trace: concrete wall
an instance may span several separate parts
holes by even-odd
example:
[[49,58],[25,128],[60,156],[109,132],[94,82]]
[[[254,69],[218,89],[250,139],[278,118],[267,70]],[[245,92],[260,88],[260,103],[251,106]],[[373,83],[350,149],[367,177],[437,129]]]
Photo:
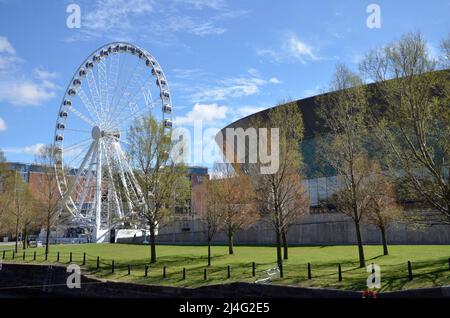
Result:
[[[164,286],[136,284],[124,282],[116,282],[98,279],[90,276],[81,275],[81,289],[70,289],[65,285],[69,274],[64,266],[35,265],[25,264],[9,264],[5,263],[0,273],[0,298],[5,297],[67,297],[136,298],[144,297],[189,299],[194,298],[232,298],[236,297],[247,298],[267,297],[272,298],[361,298],[361,292],[318,288],[306,288],[291,286],[270,285],[238,282],[229,284],[204,286],[197,288],[188,288]],[[379,298],[401,297],[431,297],[435,298],[450,297],[450,286],[437,287],[381,293],[377,294]]]
[[[300,222],[294,225],[289,229],[288,238],[289,243],[293,245],[318,245],[341,244],[356,244],[354,224],[350,218],[340,213],[328,213],[326,214],[312,214],[307,216]],[[450,225],[437,225],[421,229],[417,229],[409,224],[402,223],[398,223],[389,227],[387,234],[389,244],[450,244]],[[272,228],[265,221],[261,221],[250,229],[237,232],[234,240],[236,244],[272,244],[276,241]],[[200,224],[197,222],[191,227],[197,230],[186,232],[169,232],[177,227],[175,226],[161,230],[157,238],[159,243],[196,244],[201,244],[205,243],[205,234]],[[362,236],[365,244],[381,244],[381,239],[379,231],[374,226],[362,225]],[[216,234],[215,243],[227,243],[227,237],[223,232]],[[137,238],[119,239],[118,242],[123,243],[140,243],[144,238]]]

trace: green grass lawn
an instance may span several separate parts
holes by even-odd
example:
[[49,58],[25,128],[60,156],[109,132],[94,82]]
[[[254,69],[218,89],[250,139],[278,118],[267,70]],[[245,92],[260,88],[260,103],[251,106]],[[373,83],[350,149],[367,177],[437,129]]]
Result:
[[[161,245],[157,247],[158,263],[149,265],[150,254],[150,246],[122,244],[82,244],[80,245],[51,245],[47,263],[56,263],[57,252],[60,252],[60,263],[65,264],[69,263],[69,254],[73,252],[73,262],[81,265],[84,251],[87,256],[86,270],[98,277],[112,280],[131,281],[139,283],[190,287],[239,281],[254,282],[252,275],[252,262],[257,262],[256,279],[266,277],[264,270],[276,267],[274,247],[236,246],[234,255],[228,255],[228,249],[225,245],[212,247],[213,257],[211,267],[207,267],[206,246],[173,246]],[[274,279],[273,284],[284,284],[308,287],[323,287],[356,290],[366,290],[366,280],[369,274],[364,268],[358,268],[357,246],[317,246],[313,247],[290,247],[289,252],[289,260],[284,262],[284,279]],[[375,263],[381,267],[381,290],[386,291],[435,286],[450,284],[450,273],[448,260],[450,256],[450,245],[390,246],[390,256],[382,256],[382,246],[365,246],[367,264]],[[23,251],[19,251],[12,261],[12,250],[6,253],[4,262],[44,263],[44,248],[28,248],[23,261]],[[408,281],[407,264],[409,259],[412,263],[414,277],[412,281]],[[312,280],[307,280],[307,265],[310,261],[312,268]],[[342,266],[343,282],[338,282],[338,263]],[[96,269],[96,256],[100,256],[100,270]],[[111,260],[115,260],[115,274],[111,273]],[[231,278],[227,279],[227,265],[231,265]],[[145,264],[149,266],[148,277],[144,277]],[[186,267],[186,280],[182,279],[182,268]],[[166,268],[166,278],[162,277],[164,265]],[[207,268],[207,281],[203,277],[205,268]],[[128,275],[128,264],[131,264],[131,275]],[[37,260],[33,261],[33,255],[36,250]]]

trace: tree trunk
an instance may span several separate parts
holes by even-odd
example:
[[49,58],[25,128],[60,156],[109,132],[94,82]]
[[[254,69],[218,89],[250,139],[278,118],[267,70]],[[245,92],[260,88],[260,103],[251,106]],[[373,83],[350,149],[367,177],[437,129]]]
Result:
[[282,233],[283,250],[283,259],[286,260],[288,259],[288,243],[287,239],[286,230],[283,230]]
[[282,265],[282,261],[281,244],[281,234],[279,229],[277,229],[276,232],[276,239],[277,257],[277,264],[281,267]]
[[23,249],[24,251],[27,247],[27,229],[25,225],[23,230],[22,237]]
[[151,254],[151,258],[150,263],[152,263],[152,264],[157,262],[156,250],[155,233],[155,227],[152,223],[150,226],[150,236]]
[[230,255],[234,254],[233,246],[233,242],[234,238],[233,237],[233,233],[232,229],[229,228],[228,231],[228,239],[229,255]]
[[49,245],[50,229],[50,225],[48,222],[46,230],[46,242],[45,255],[48,255],[49,251]]
[[358,247],[359,256],[360,268],[365,267],[365,259],[363,246],[361,234],[360,229],[360,225],[358,221],[356,221],[354,222],[356,231]]
[[386,230],[384,226],[380,227],[380,229],[382,238],[383,250],[383,255],[389,255],[388,249],[387,240]]
[[16,238],[15,243],[15,251],[17,254],[18,250],[18,241],[19,223],[20,220],[18,216],[17,215],[16,221],[15,234]]
[[208,240],[208,266],[211,266],[211,242],[212,241]]

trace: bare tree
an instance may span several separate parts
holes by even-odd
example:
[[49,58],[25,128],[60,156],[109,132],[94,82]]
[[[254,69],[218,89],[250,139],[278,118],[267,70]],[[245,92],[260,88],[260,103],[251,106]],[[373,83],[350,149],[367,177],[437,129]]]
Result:
[[447,68],[450,68],[450,33],[449,33],[446,39],[445,39],[441,42],[442,56],[441,61],[443,66]]
[[[450,153],[450,110],[449,106],[450,94],[450,71],[432,72],[437,69],[437,61],[429,56],[426,42],[420,33],[410,33],[403,36],[400,40],[390,44],[383,48],[369,52],[361,63],[360,68],[368,80],[380,82],[374,87],[372,99],[374,102],[368,117],[373,128],[373,132],[384,151],[384,162],[396,175],[404,180],[404,185],[414,193],[416,198],[425,200],[431,208],[439,213],[428,213],[422,222],[429,224],[450,224],[450,184],[448,176]],[[449,46],[449,40],[443,42],[444,55],[448,58]]]
[[50,234],[52,229],[58,224],[60,215],[63,208],[64,202],[57,185],[55,166],[56,150],[52,145],[48,145],[41,148],[35,158],[35,163],[39,166],[40,172],[33,180],[35,183],[32,190],[35,201],[36,207],[40,212],[42,224],[46,232],[45,251],[46,256],[49,252]]
[[31,210],[32,198],[29,186],[23,179],[21,175],[18,174],[16,170],[12,173],[14,173],[14,180],[12,192],[13,198],[13,203],[10,207],[9,212],[14,220],[15,226],[15,252],[17,253],[18,249],[19,239],[19,235],[21,231],[21,228],[25,222],[27,213]]
[[0,149],[0,233],[5,233],[9,231],[9,227],[11,222],[11,217],[9,213],[14,201],[13,188],[14,190],[14,174],[8,169],[8,165],[5,157],[2,151]]
[[368,173],[368,155],[365,147],[366,129],[365,117],[366,109],[366,94],[359,77],[343,65],[338,65],[329,89],[335,93],[322,95],[318,100],[319,104],[318,114],[327,130],[327,135],[322,138],[320,144],[321,150],[321,159],[334,170],[339,179],[339,187],[335,199],[338,210],[351,217],[355,226],[359,257],[360,267],[365,267],[365,260],[362,235],[361,234],[360,225],[367,199],[367,188],[364,181]]
[[256,205],[254,201],[254,195],[250,179],[247,175],[239,172],[239,167],[232,168],[232,165],[224,160],[222,163],[216,163],[213,168],[213,173],[220,185],[220,189],[223,198],[222,203],[224,211],[224,224],[223,229],[227,235],[228,240],[229,254],[234,254],[234,235],[238,230],[247,229],[259,219],[259,214],[256,209]]
[[207,243],[208,255],[208,266],[211,266],[211,246],[214,238],[223,225],[224,217],[224,192],[222,188],[223,185],[217,180],[211,179],[206,181],[200,186],[204,187],[202,192],[196,192],[194,199],[198,201],[205,201],[200,203],[198,212],[199,220],[202,224],[205,230],[205,235]]
[[391,223],[402,220],[403,210],[401,206],[397,204],[397,199],[396,190],[393,182],[386,176],[383,173],[377,164],[372,164],[372,168],[370,172],[369,188],[371,189],[371,192],[365,216],[365,220],[370,224],[374,225],[380,230],[383,247],[383,254],[388,256],[387,228]]
[[[296,103],[289,103],[276,107],[269,111],[267,118],[258,118],[250,125],[255,128],[267,128],[272,135],[270,128],[278,129],[279,135],[278,145],[272,144],[270,137],[259,135],[259,139],[266,137],[268,140],[267,147],[271,153],[279,150],[278,156],[279,166],[276,172],[268,174],[261,173],[262,160],[259,157],[257,164],[250,166],[249,171],[256,196],[256,201],[260,212],[265,219],[269,221],[274,230],[276,239],[277,262],[280,269],[280,274],[283,275],[282,270],[283,257],[281,249],[283,232],[286,235],[288,227],[308,211],[309,203],[306,192],[301,183],[302,179],[301,177],[302,159],[300,149],[300,145],[303,135],[303,123],[302,116]],[[287,244],[284,253],[287,257]]]
[[134,173],[143,195],[144,201],[142,202],[137,198],[133,200],[133,207],[145,221],[149,228],[150,232],[151,258],[151,263],[157,262],[156,247],[156,237],[157,231],[167,225],[170,221],[176,206],[184,205],[188,198],[188,194],[190,189],[186,166],[179,160],[177,150],[165,131],[164,123],[158,123],[156,119],[151,116],[136,119],[129,129],[128,134],[128,154],[135,169]]

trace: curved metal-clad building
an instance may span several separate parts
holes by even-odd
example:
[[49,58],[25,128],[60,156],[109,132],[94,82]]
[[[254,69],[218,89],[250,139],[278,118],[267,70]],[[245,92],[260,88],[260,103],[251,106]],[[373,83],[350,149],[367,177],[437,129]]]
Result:
[[[329,92],[279,105],[274,107],[285,107],[289,104],[294,103],[299,107],[303,118],[304,136],[300,146],[304,165],[304,185],[310,196],[310,215],[290,228],[289,238],[292,244],[354,244],[354,226],[349,218],[336,210],[329,200],[337,187],[337,179],[332,170],[319,164],[318,157],[317,137],[328,132],[316,112],[319,105],[319,98],[324,95],[335,94],[335,92]],[[450,244],[450,226],[436,226],[433,230],[427,229],[419,231],[412,229],[406,224],[400,223],[390,227],[388,236],[391,243],[398,244]],[[254,118],[266,119],[272,107],[240,119],[223,128],[216,136],[216,141],[224,154],[230,162],[243,162],[236,160],[236,145],[234,140],[227,140],[227,128],[242,128],[245,132],[250,126]],[[271,243],[272,234],[266,226],[260,224],[251,229],[237,234],[236,239],[238,243]],[[380,244],[380,237],[378,231],[371,226],[363,225],[363,236],[365,244]],[[365,86],[370,92],[374,92],[377,84],[369,84]],[[244,159],[247,163],[248,152],[248,139],[245,144],[246,151]],[[377,98],[375,94],[369,94],[372,99]],[[374,104],[374,99],[368,102]]]

